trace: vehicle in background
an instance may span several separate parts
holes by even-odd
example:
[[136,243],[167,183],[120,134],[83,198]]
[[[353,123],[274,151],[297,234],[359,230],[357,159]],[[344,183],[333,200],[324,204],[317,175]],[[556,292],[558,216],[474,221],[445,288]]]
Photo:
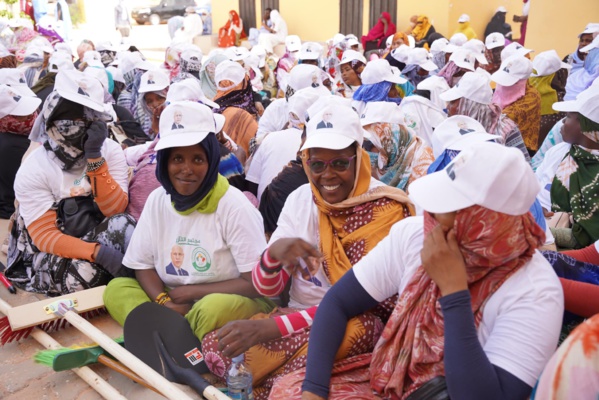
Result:
[[173,16],[184,16],[186,7],[197,7],[195,0],[160,0],[158,5],[151,7],[146,7],[134,8],[131,13],[131,16],[140,26],[148,22],[153,25],[157,25],[165,22]]

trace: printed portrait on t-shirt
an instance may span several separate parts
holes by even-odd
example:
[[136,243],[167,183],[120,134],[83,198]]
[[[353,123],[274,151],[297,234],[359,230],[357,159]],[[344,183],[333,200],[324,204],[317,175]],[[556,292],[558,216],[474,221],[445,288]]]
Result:
[[332,112],[328,111],[327,111],[325,112],[324,112],[322,121],[320,121],[317,125],[317,129],[332,128],[333,128],[333,124],[330,122],[332,118]]
[[172,130],[179,129],[184,129],[184,127],[181,123],[182,121],[183,115],[181,111],[178,110],[174,112],[174,121],[171,128]]
[[182,247],[183,246],[175,245],[171,248],[171,262],[166,268],[166,273],[170,275],[189,276],[189,273],[184,269],[182,267],[184,261],[185,255],[184,251]]

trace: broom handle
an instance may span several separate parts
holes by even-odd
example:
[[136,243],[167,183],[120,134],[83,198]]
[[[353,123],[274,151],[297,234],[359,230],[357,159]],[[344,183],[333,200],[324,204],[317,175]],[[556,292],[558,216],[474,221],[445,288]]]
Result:
[[[122,395],[112,386],[92,370],[89,367],[73,368],[72,371],[86,382],[104,398],[108,400],[128,400]],[[44,331],[34,326],[31,336],[43,346],[49,349],[59,349],[64,347]],[[0,312],[6,316],[11,306],[0,298]]]
[[125,376],[139,384],[159,394],[161,393],[150,385],[138,375],[125,366],[121,363],[101,353],[98,358],[98,362],[103,365]]
[[114,357],[120,361],[148,382],[151,382],[160,393],[169,399],[174,400],[193,400],[188,395],[165,378],[153,369],[144,363],[127,350],[118,344],[112,339],[83,318],[73,311],[69,310],[64,313],[64,318],[76,328],[103,348]]

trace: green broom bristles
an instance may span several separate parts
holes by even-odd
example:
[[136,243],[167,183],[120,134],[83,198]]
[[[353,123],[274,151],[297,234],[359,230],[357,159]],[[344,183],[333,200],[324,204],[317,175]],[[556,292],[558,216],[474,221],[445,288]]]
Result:
[[[53,367],[54,360],[57,355],[86,348],[90,348],[99,347],[97,344],[93,343],[92,344],[82,345],[74,345],[69,347],[65,347],[57,349],[47,349],[38,351],[34,354],[33,358],[36,363],[44,365],[49,367]],[[120,344],[123,344],[124,340],[123,336],[114,339],[114,341]]]

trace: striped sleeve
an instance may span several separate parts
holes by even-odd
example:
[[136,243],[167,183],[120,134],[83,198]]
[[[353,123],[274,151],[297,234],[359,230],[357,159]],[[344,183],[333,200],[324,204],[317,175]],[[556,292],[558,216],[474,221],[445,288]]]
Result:
[[304,310],[291,314],[286,315],[282,316],[278,316],[274,318],[277,325],[283,337],[303,329],[311,326],[318,306],[314,306]]
[[290,276],[288,272],[281,268],[281,264],[269,256],[267,251],[265,251],[262,256],[261,261],[257,263],[252,272],[252,278],[254,286],[259,293],[264,296],[271,297],[279,295],[284,289]]

